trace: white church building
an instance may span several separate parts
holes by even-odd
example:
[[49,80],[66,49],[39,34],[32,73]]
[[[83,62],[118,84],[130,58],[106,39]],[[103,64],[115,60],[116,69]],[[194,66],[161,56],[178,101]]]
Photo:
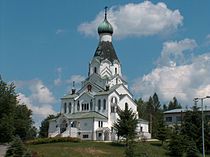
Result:
[[[50,120],[48,133],[49,137],[54,137],[58,136],[65,137],[77,137],[83,140],[89,140],[112,141],[117,140],[116,132],[113,127],[113,124],[119,116],[118,117],[117,110],[119,109],[124,110],[126,105],[129,108],[131,108],[138,118],[137,106],[133,99],[132,95],[128,88],[127,82],[123,79],[121,69],[121,65],[114,48],[112,42],[113,26],[107,21],[107,13],[105,9],[105,17],[103,22],[99,25],[98,29],[98,33],[100,37],[98,46],[92,59],[89,65],[89,70],[88,77],[82,83],[82,87],[77,91],[73,88],[70,93],[61,98],[61,113],[59,117],[55,119]],[[139,118],[138,126],[136,130],[139,136],[139,137],[152,138],[148,130],[148,122]]]

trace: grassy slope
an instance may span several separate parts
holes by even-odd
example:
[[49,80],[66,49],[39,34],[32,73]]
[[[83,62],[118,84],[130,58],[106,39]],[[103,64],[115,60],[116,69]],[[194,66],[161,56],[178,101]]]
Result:
[[[65,143],[58,143],[48,144],[34,145],[30,145],[29,148],[33,151],[37,151],[40,156],[41,157],[123,157],[124,146],[115,146],[110,143],[89,142],[73,143],[67,142]],[[150,143],[146,142],[148,143],[139,143],[136,148],[136,153],[138,154],[145,155],[145,154],[149,157],[168,157],[164,154],[166,154],[166,150],[161,146],[157,143]]]
[[[111,156],[118,157],[122,157],[123,155],[124,147],[122,146],[115,146],[110,143],[87,142],[82,142],[80,143],[58,143],[50,144],[34,145],[30,145],[29,148],[33,151],[34,151],[38,152],[41,156],[48,157],[113,157]],[[164,157],[165,151],[162,147],[156,145],[152,145],[148,143],[144,143],[146,144],[138,144],[136,148],[136,150],[137,154],[146,153],[150,157]]]

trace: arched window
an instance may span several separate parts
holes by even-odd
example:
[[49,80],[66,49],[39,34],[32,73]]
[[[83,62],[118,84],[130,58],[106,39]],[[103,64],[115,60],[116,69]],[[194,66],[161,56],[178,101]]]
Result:
[[69,113],[71,113],[71,110],[72,106],[70,101],[68,108],[69,108]]
[[106,110],[106,99],[104,99],[103,102],[103,110]]
[[64,113],[68,112],[67,111],[67,105],[65,101],[64,106]]
[[80,104],[78,99],[77,107],[77,111],[81,110],[80,109]]
[[98,103],[98,109],[100,112],[101,108],[101,100],[99,98]]
[[116,97],[112,97],[111,99],[111,103],[116,104],[117,104],[117,98]]
[[117,74],[117,68],[115,68],[115,74]]
[[94,67],[94,73],[97,73],[97,69],[98,68]]

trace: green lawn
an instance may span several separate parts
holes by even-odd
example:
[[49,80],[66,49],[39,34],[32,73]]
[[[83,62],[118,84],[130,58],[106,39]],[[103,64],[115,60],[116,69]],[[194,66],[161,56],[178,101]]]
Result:
[[[88,142],[86,142],[82,141],[84,142],[74,143],[70,142],[62,143],[45,144],[35,145],[31,145],[27,146],[32,150],[38,153],[40,157],[123,157],[123,155],[124,147],[120,145],[114,145],[111,143]],[[166,152],[166,150],[156,142],[148,142],[144,143],[141,143],[137,144],[135,153],[138,154],[137,157],[141,155],[141,156],[150,157],[167,157]],[[210,157],[210,156],[206,156],[206,157]]]

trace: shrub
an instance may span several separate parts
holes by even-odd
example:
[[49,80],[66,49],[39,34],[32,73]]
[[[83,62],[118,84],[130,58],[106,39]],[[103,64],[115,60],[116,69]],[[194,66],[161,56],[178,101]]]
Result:
[[54,138],[39,138],[34,140],[28,141],[27,140],[26,144],[30,144],[34,145],[41,144],[53,143],[64,142],[78,142],[82,141],[78,138],[68,137],[56,137]]
[[7,151],[5,157],[30,157],[32,156],[30,151],[26,149],[26,148],[19,137],[15,137]]

